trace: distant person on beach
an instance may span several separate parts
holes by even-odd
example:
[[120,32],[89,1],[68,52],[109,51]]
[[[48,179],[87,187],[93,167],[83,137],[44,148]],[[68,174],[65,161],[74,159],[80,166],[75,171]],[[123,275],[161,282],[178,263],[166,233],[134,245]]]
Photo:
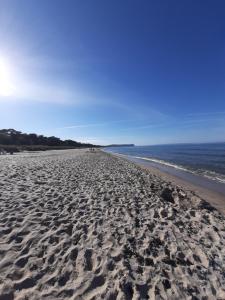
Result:
[[6,151],[4,149],[0,149],[0,155],[2,155],[6,154]]

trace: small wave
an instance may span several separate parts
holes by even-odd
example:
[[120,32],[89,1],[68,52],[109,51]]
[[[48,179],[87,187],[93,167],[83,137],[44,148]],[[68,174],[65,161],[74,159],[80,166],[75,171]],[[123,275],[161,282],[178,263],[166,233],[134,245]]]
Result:
[[142,159],[145,160],[150,161],[161,164],[171,167],[181,170],[190,172],[190,170],[178,165],[172,163],[166,162],[167,161],[151,158],[142,157],[136,156],[131,156],[138,159]]
[[136,156],[131,156],[133,157],[144,160],[150,161],[161,164],[167,166],[172,167],[176,169],[191,173],[197,175],[203,176],[209,179],[223,183],[225,183],[225,175],[219,174],[213,171],[206,170],[202,169],[193,170],[186,168],[182,166],[167,162],[162,160],[151,158],[142,157]]
[[225,175],[219,174],[213,171],[205,170],[197,170],[196,172],[201,175],[212,180],[219,181],[217,182],[225,183]]
[[132,155],[117,153],[110,151],[108,151],[115,154],[119,156],[128,157],[144,160],[170,167],[186,172],[196,175],[202,176],[211,180],[219,182],[225,184],[225,175],[217,173],[217,172],[207,170],[203,169],[195,169],[197,170],[190,169],[186,167],[172,163],[162,160],[153,158],[136,156]]

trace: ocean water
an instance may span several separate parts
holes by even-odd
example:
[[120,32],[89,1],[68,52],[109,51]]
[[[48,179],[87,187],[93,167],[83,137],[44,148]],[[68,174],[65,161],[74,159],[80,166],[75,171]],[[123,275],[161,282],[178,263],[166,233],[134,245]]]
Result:
[[106,151],[130,156],[137,158],[154,162],[160,164],[169,166],[173,168],[179,169],[196,174],[206,177],[213,180],[218,181],[225,184],[225,143],[209,143],[207,144],[183,144],[165,145],[145,146],[123,147],[112,147],[106,148]]

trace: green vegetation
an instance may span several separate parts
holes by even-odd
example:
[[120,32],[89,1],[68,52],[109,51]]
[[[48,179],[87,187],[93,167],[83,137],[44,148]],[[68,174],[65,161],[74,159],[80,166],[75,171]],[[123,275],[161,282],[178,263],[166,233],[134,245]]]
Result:
[[8,152],[16,152],[25,150],[30,151],[51,150],[49,149],[55,150],[60,149],[83,148],[94,147],[98,146],[86,143],[82,143],[71,140],[62,140],[54,136],[46,137],[42,135],[38,135],[34,133],[28,134],[12,129],[2,129],[0,132],[0,149],[4,150]]

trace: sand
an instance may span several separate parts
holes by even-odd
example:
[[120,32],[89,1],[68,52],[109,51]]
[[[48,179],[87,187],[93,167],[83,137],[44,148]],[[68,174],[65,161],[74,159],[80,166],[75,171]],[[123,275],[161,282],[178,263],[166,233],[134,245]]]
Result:
[[[155,167],[152,166],[148,164],[143,160],[134,160],[132,159],[134,158],[119,154],[114,153],[115,156],[121,157],[121,156],[125,159],[129,161],[133,161],[141,167],[150,171],[152,174],[162,178],[164,181],[169,182],[173,185],[180,186],[186,190],[186,192],[190,191],[197,196],[205,200],[218,210],[224,215],[225,215],[225,194],[211,189],[206,187],[203,187],[199,185],[197,179],[195,183],[191,183],[191,182],[183,179],[178,176],[170,174],[169,171],[165,171],[165,172],[160,169],[160,165],[159,164],[159,168]],[[225,187],[225,184],[219,183],[222,185]]]
[[225,299],[225,217],[209,204],[191,192],[172,184],[153,173],[123,159],[98,151],[92,153],[85,150],[69,150],[4,156],[0,158],[0,299],[124,299]]

